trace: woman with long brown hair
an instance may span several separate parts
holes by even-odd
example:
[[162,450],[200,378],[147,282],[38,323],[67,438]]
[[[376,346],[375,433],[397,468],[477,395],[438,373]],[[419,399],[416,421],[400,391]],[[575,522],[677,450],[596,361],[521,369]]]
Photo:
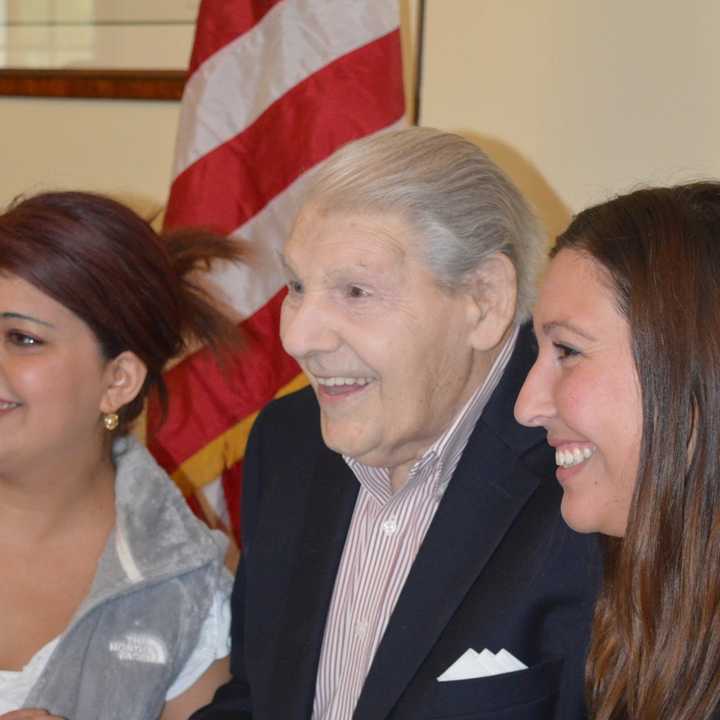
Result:
[[569,525],[579,531],[606,534],[604,584],[596,609],[586,672],[588,699],[595,720],[710,720],[720,713],[720,184],[705,182],[674,187],[639,190],[581,212],[557,241],[533,317],[540,352],[517,401],[516,415],[522,424],[546,426],[549,443],[556,448],[557,477],[563,488],[562,513]]
[[192,340],[220,345],[234,342],[235,329],[193,279],[193,271],[206,269],[213,260],[236,260],[239,252],[230,240],[188,231],[159,237],[143,219],[111,199],[85,193],[62,192],[39,195],[19,202],[0,215],[0,625],[0,718],[64,717],[69,719],[180,720],[210,700],[215,689],[228,678],[227,657],[229,576],[224,568],[224,541],[195,519],[172,482],[128,431],[150,390],[163,391],[162,368]]

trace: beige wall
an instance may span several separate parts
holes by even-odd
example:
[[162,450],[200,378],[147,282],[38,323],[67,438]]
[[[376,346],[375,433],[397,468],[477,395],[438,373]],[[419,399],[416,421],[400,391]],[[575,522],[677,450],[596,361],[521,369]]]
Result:
[[50,189],[86,189],[112,194],[125,200],[138,210],[149,213],[161,207],[165,200],[169,184],[179,103],[148,102],[1,98],[0,103],[0,202],[4,205],[17,194]]
[[[644,182],[675,182],[694,177],[720,174],[720,142],[717,137],[720,117],[720,89],[711,70],[720,66],[720,49],[715,37],[720,17],[720,3],[710,0],[604,0],[600,3],[589,0],[428,0],[421,123],[468,134],[486,148],[534,201],[551,232],[558,231],[572,212],[611,193]],[[176,103],[0,99],[0,161],[0,204],[19,193],[51,187],[87,187],[119,195],[144,208],[162,205],[167,194],[178,110]],[[411,25],[418,0],[401,0],[404,19]],[[414,50],[406,35],[406,50],[411,57]]]
[[720,4],[713,0],[476,0],[427,0],[425,61],[422,123],[471,134],[516,180],[537,205],[551,232],[561,229],[571,212],[639,183],[670,183],[710,175],[720,176],[720,85],[715,81],[720,63],[720,46],[717,41]]

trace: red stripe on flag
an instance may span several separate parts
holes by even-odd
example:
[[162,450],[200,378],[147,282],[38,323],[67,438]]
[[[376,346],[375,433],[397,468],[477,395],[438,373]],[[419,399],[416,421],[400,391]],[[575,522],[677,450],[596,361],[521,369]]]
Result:
[[241,3],[224,0],[203,0],[199,10],[196,25],[195,39],[189,69],[190,75],[213,54],[251,29],[277,4],[283,0],[247,0]]
[[241,325],[248,341],[246,349],[225,368],[220,367],[214,355],[206,348],[200,349],[164,374],[170,398],[166,422],[161,425],[161,414],[158,403],[149,403],[147,419],[148,425],[148,446],[164,469],[172,472],[186,460],[232,426],[258,410],[280,389],[300,373],[298,364],[283,351],[279,336],[279,308],[286,291],[282,290]]
[[202,225],[227,233],[239,228],[303,173],[325,159],[345,143],[380,130],[401,118],[404,112],[400,42],[399,29],[340,58],[302,81],[269,107],[251,126],[189,167],[175,179],[165,222],[167,227]]

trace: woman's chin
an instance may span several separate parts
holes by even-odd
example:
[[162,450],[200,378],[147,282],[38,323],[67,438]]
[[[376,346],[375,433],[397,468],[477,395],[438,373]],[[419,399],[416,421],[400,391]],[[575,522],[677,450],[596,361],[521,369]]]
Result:
[[596,513],[583,512],[579,512],[565,494],[562,501],[561,508],[561,514],[564,521],[570,528],[576,532],[584,534],[597,533],[614,537],[623,537],[625,533],[627,518],[612,518],[600,517]]

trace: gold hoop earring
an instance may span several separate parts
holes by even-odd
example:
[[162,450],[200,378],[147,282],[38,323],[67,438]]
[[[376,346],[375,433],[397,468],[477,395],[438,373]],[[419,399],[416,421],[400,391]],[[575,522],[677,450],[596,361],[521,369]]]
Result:
[[114,431],[118,427],[119,423],[119,417],[117,413],[108,413],[103,416],[103,425],[107,431]]

